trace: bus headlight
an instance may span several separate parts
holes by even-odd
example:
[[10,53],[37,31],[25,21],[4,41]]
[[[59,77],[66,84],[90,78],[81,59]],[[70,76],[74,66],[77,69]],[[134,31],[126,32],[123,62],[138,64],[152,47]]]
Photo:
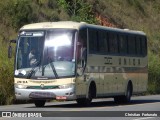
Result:
[[26,85],[16,84],[15,83],[15,87],[21,89],[26,89],[28,87]]
[[62,89],[73,88],[74,86],[74,84],[66,84],[64,85],[60,85],[59,88]]

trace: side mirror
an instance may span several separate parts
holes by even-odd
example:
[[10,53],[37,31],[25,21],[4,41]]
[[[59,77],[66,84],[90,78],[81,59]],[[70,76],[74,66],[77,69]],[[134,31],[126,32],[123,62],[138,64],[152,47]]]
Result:
[[12,48],[11,43],[16,43],[16,40],[10,40],[9,46],[8,49],[8,58],[11,58],[12,56]]

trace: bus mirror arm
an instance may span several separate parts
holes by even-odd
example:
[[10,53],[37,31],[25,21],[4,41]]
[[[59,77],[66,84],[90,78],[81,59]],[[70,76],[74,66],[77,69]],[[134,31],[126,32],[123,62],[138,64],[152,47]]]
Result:
[[11,58],[12,56],[12,48],[11,43],[16,43],[16,40],[10,40],[8,50],[8,58]]

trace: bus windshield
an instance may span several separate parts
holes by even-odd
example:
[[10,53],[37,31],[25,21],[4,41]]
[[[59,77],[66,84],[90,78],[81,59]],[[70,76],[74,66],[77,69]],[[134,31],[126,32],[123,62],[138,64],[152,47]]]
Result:
[[74,50],[75,34],[75,30],[69,29],[50,29],[52,30],[40,31],[22,31],[20,32],[18,41],[17,50],[15,69],[15,76],[18,77],[26,78],[31,79],[29,78],[36,79],[52,79],[66,77],[70,77],[75,75],[75,54]]

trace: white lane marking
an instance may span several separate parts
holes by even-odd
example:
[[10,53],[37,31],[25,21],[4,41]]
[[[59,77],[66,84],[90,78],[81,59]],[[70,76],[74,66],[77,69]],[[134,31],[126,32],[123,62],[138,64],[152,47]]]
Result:
[[143,118],[133,119],[134,120],[145,120],[154,118],[156,117],[147,117]]

